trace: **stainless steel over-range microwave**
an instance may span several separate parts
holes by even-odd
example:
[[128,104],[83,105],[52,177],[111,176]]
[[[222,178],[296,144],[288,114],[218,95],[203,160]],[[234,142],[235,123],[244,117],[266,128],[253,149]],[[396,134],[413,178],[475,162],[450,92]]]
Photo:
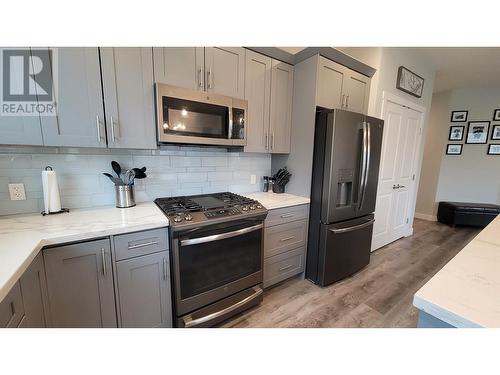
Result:
[[245,123],[248,112],[248,101],[220,95],[157,83],[155,87],[157,118],[158,143],[167,143],[213,145],[229,147],[246,145]]

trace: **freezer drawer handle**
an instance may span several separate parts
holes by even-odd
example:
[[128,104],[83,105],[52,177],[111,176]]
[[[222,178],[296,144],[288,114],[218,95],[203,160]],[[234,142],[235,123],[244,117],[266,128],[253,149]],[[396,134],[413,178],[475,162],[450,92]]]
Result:
[[371,225],[375,222],[375,219],[371,219],[371,220],[365,223],[357,225],[351,227],[334,229],[330,229],[331,232],[335,234],[339,234],[349,232],[367,227]]
[[234,237],[248,233],[263,228],[263,224],[259,224],[253,226],[234,231],[204,237],[182,240],[181,242],[181,246],[191,245],[215,241],[229,238]]
[[208,322],[231,312],[255,299],[263,293],[263,289],[259,287],[254,287],[254,293],[251,295],[241,300],[234,304],[216,312],[207,315],[194,320],[193,321],[190,315],[183,317],[184,323],[186,328],[195,327],[203,323]]

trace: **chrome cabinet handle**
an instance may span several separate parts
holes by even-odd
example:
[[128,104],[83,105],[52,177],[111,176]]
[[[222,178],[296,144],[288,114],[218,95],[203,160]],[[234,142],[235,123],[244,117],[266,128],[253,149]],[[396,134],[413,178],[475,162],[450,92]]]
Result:
[[241,229],[234,231],[218,234],[204,237],[191,239],[181,240],[181,246],[191,245],[215,241],[234,237],[255,231],[263,228],[263,224],[258,224],[253,226]]
[[269,144],[268,140],[269,136],[268,138],[268,133],[266,133],[265,136],[265,149],[268,150],[269,148]]
[[296,214],[284,214],[279,217],[283,218],[287,218],[292,217]]
[[101,135],[100,124],[99,115],[96,115],[96,119],[97,133],[97,138],[99,144],[101,141]]
[[349,108],[349,100],[350,96],[348,93],[346,96],[346,103],[345,107],[348,108]]
[[343,228],[335,228],[328,230],[331,232],[335,234],[339,234],[349,232],[367,227],[373,224],[375,221],[376,220],[372,219],[371,220],[362,224],[356,225],[351,227]]
[[290,265],[285,266],[280,268],[279,271],[283,271],[292,267],[293,265],[290,264]]
[[275,145],[274,141],[275,142],[274,132],[272,133],[271,134],[271,150],[273,150]]
[[199,75],[199,87],[203,88],[204,84],[203,75],[204,77],[203,70],[204,69],[200,68],[198,73]]
[[107,272],[106,267],[105,249],[101,248],[102,267],[102,272],[105,277]]
[[110,120],[111,132],[112,142],[115,142],[116,140],[115,136],[114,125],[113,116],[110,116]]
[[202,317],[193,320],[191,315],[186,316],[182,318],[184,322],[184,326],[187,328],[194,327],[203,323],[205,323],[215,319],[233,311],[246,304],[253,300],[262,294],[263,292],[262,288],[258,287],[253,287],[254,293],[251,295],[239,301],[232,305],[220,310]]
[[11,311],[11,315],[14,316],[16,312],[15,307],[15,305],[13,301],[10,302]]
[[341,102],[341,108],[345,107],[345,103],[344,105],[345,99],[345,93],[342,93]]
[[281,242],[285,242],[295,238],[295,236],[291,236],[289,237],[288,237],[280,239]]
[[149,241],[151,242],[141,243],[143,244],[132,245],[128,246],[128,249],[131,250],[140,248],[152,245],[156,245],[160,242],[158,241]]
[[207,80],[208,88],[211,89],[212,89],[212,68],[210,67],[207,73]]
[[166,280],[167,278],[167,265],[166,258],[163,258],[163,280]]

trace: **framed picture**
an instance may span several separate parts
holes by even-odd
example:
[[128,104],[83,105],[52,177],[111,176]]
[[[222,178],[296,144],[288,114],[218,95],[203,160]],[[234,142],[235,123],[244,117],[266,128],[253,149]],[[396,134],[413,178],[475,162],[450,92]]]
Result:
[[493,117],[493,121],[500,121],[500,109],[495,109],[494,112]]
[[468,124],[468,131],[467,136],[466,143],[471,144],[485,144],[487,143],[489,127],[490,123],[489,121],[470,121]]
[[451,116],[451,122],[466,122],[467,120],[468,115],[468,111],[452,111]]
[[399,66],[396,88],[407,93],[419,98],[422,96],[424,84],[424,79],[408,69],[402,66]]
[[492,133],[491,136],[491,140],[500,140],[500,125],[493,125]]
[[500,144],[489,144],[488,149],[487,155],[500,155]]
[[465,126],[451,126],[450,129],[449,135],[449,139],[447,140],[454,141],[462,141],[463,139],[465,128]]
[[446,150],[446,155],[461,155],[462,153],[462,149],[463,145],[461,144],[448,144]]

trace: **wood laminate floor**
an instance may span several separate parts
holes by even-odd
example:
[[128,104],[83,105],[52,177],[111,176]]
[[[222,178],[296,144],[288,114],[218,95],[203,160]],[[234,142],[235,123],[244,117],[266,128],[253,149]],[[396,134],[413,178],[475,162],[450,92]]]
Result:
[[417,319],[417,310],[412,304],[413,294],[424,284],[467,244],[478,233],[480,229],[462,227],[452,228],[443,224],[416,219],[414,223],[414,235],[398,240],[372,253],[370,264],[364,269],[351,277],[324,288],[315,285],[309,281],[296,277],[265,291],[262,304],[243,313],[224,323],[221,327],[237,327],[241,328],[258,327],[416,327]]

